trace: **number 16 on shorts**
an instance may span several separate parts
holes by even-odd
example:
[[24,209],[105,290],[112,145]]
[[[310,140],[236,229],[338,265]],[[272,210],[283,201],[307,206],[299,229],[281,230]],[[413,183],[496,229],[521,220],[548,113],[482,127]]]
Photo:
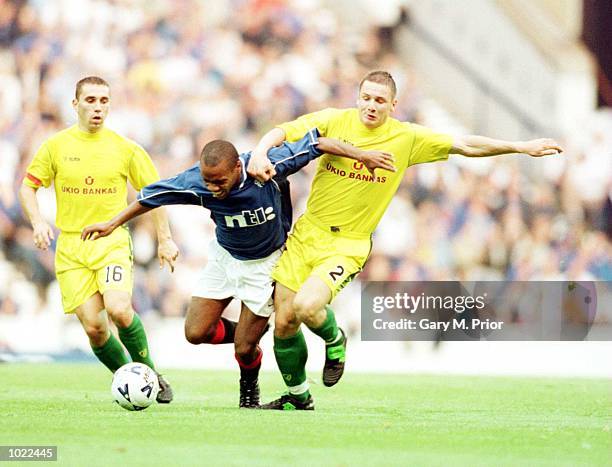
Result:
[[124,275],[124,270],[122,265],[108,265],[105,269],[105,283],[107,284],[114,283],[118,283],[122,282]]

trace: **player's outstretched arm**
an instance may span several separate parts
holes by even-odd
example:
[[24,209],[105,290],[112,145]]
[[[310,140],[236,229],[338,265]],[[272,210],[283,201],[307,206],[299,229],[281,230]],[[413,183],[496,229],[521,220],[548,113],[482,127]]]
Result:
[[372,175],[374,175],[374,170],[378,168],[395,172],[394,159],[393,155],[385,152],[374,150],[364,151],[348,143],[336,139],[324,137],[318,137],[318,149],[323,152],[353,159],[363,163]]
[[268,150],[283,143],[286,138],[285,131],[278,127],[271,130],[263,136],[251,154],[251,157],[247,167],[247,173],[254,178],[261,182],[266,182],[276,175],[276,171],[267,156]]
[[41,216],[37,198],[36,197],[36,189],[26,185],[22,185],[19,191],[19,199],[23,210],[30,222],[33,229],[33,238],[35,246],[42,250],[47,250],[54,238],[54,234],[51,227]]
[[511,153],[524,153],[534,157],[538,157],[562,153],[563,149],[555,140],[546,138],[514,142],[498,140],[482,136],[468,135],[455,138],[451,149],[449,153],[460,154],[469,157],[486,157]]
[[98,238],[110,235],[115,229],[132,219],[151,210],[152,208],[143,206],[140,202],[136,200],[127,207],[108,222],[95,224],[85,227],[82,232],[81,237],[82,240],[95,240]]
[[160,265],[160,268],[163,268],[164,262],[168,263],[172,273],[174,270],[174,262],[177,258],[179,254],[178,248],[172,238],[167,215],[165,210],[163,207],[155,210],[152,214],[156,230],[158,242],[158,257]]

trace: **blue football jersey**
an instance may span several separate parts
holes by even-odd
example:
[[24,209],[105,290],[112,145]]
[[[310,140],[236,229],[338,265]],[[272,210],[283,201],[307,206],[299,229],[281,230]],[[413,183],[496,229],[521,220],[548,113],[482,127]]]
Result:
[[211,210],[211,217],[217,226],[215,232],[218,243],[234,257],[240,260],[248,260],[265,258],[284,244],[291,225],[291,209],[283,206],[283,199],[288,200],[286,177],[297,171],[322,154],[317,148],[319,133],[317,129],[313,129],[300,140],[294,143],[285,143],[269,150],[268,155],[276,170],[276,176],[268,182],[262,184],[247,174],[246,169],[251,156],[250,152],[239,155],[242,168],[242,173],[238,184],[232,188],[226,199],[216,199],[203,182],[198,164],[175,176],[144,187],[138,194],[137,199],[144,206],[152,208],[175,204],[198,205]]

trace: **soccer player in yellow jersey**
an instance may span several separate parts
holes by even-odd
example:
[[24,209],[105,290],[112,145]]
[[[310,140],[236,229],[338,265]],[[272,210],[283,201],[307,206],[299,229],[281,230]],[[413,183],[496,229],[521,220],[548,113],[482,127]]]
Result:
[[524,153],[537,157],[561,152],[561,147],[551,139],[539,139],[522,142],[502,141],[480,136],[453,137],[436,133],[422,126],[396,120],[390,116],[396,105],[396,85],[390,74],[384,71],[374,71],[367,74],[360,83],[357,108],[343,109],[331,108],[305,115],[276,127],[263,136],[253,153],[248,173],[264,182],[274,175],[274,169],[266,158],[267,150],[287,140],[294,141],[316,126],[323,136],[344,140],[361,149],[376,149],[393,155],[397,172],[379,171],[374,177],[359,163],[326,154],[320,158],[307,204],[306,212],[296,223],[272,278],[276,279],[274,349],[278,365],[289,393],[261,408],[285,410],[289,409],[308,410],[315,408],[305,374],[307,349],[300,327],[302,322],[326,342],[326,358],[322,380],[327,387],[336,384],[344,372],[346,337],[336,323],[334,315],[328,305],[335,296],[363,267],[371,249],[371,236],[397,189],[407,168],[416,164],[445,160],[453,153],[471,157],[483,157],[511,153]]
[[[157,171],[145,150],[135,143],[104,127],[110,104],[110,86],[102,78],[91,76],[77,82],[73,105],[78,117],[78,123],[52,136],[42,144],[28,167],[19,194],[22,207],[32,225],[35,246],[46,251],[54,237],[53,230],[41,215],[36,196],[36,189],[54,184],[57,203],[56,225],[60,231],[56,246],[55,265],[65,313],[75,313],[83,326],[95,355],[112,372],[129,361],[120,343],[109,330],[109,318],[116,324],[120,340],[128,351],[133,361],[142,362],[154,369],[143,325],[131,305],[133,274],[131,239],[127,228],[117,229],[113,234],[99,242],[84,242],[80,237],[82,229],[89,224],[104,221],[114,216],[127,206],[127,179],[137,191],[159,179]],[[158,238],[158,254],[161,268],[165,260],[173,270],[178,251],[172,239],[165,211],[157,210],[153,215]],[[166,404],[172,400],[172,390],[165,379],[160,376],[160,390],[157,401]]]

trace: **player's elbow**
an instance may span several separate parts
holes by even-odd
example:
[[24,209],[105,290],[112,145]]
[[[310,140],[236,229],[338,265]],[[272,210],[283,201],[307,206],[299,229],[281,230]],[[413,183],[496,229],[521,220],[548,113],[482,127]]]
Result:
[[454,138],[450,153],[459,154],[468,157],[479,157],[499,154],[501,148],[496,145],[494,141],[484,137],[475,135],[466,135]]
[[470,145],[462,138],[458,138],[453,141],[453,144],[449,153],[454,154],[459,154],[468,157],[473,157],[478,155],[477,149]]
[[285,130],[279,127],[275,127],[267,132],[260,140],[258,144],[253,152],[256,154],[260,153],[260,152],[265,154],[270,148],[280,146],[286,139],[286,134]]
[[279,145],[283,143],[286,139],[286,133],[284,129],[280,127],[276,127],[271,130],[267,133],[271,136],[270,137],[274,139],[277,144],[275,145]]

